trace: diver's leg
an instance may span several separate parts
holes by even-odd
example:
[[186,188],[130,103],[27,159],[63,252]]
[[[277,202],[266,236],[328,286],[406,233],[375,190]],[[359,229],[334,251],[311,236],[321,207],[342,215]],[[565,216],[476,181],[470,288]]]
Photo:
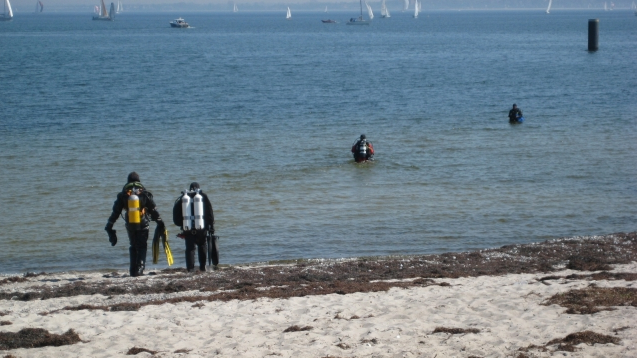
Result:
[[194,266],[195,244],[195,238],[196,237],[191,234],[186,234],[185,238],[186,246],[185,257],[186,261],[186,265],[187,271],[191,272],[192,271],[194,270]]

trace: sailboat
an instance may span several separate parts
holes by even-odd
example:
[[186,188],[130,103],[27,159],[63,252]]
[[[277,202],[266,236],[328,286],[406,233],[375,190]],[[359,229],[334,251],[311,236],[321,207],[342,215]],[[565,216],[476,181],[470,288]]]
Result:
[[410,0],[404,0],[403,11],[403,12],[407,10],[408,9],[409,1]]
[[104,0],[101,0],[100,10],[98,15],[97,16],[93,16],[93,20],[113,21],[114,17],[115,10],[115,6],[114,3],[111,3],[110,11],[107,11],[106,6],[104,2]]
[[235,2],[233,9],[233,12],[238,12],[238,8]]
[[608,11],[607,3],[605,1],[604,4],[604,11]]
[[328,8],[326,5],[324,12],[327,13],[328,12]]
[[386,6],[385,0],[382,0],[381,9],[380,11],[382,19],[383,18],[389,18],[390,16],[390,14]]
[[123,6],[121,1],[118,1],[117,6],[116,12],[114,13],[118,14],[122,12],[123,12]]
[[549,2],[548,6],[546,10],[546,13],[549,14],[550,12],[551,7],[552,3],[552,0],[549,0]]
[[631,8],[634,12],[635,16],[637,16],[637,6],[633,0],[631,7]]
[[357,18],[350,18],[350,20],[345,24],[350,25],[369,25],[369,21],[367,21],[363,19],[362,4],[362,0],[359,0],[360,6],[360,16]]
[[0,21],[9,21],[13,19],[13,12],[9,0],[4,0],[4,10],[2,14],[0,14]]
[[42,2],[38,0],[36,3],[35,10],[36,15],[37,13],[41,13],[43,10],[43,6]]
[[291,12],[289,6],[287,9],[286,19],[289,20],[291,19]]
[[366,6],[368,11],[369,18],[371,21],[374,17],[372,9],[370,5],[366,2]]
[[413,17],[416,18],[418,18],[419,11],[419,7],[418,0],[415,0],[414,9],[414,13]]

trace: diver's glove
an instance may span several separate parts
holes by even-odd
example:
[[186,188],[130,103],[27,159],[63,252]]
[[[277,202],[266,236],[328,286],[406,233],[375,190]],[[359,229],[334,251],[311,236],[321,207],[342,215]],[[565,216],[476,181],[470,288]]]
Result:
[[157,223],[157,228],[161,231],[159,232],[163,232],[165,229],[165,222],[164,224],[163,220],[159,219],[155,222]]
[[114,246],[117,244],[117,237],[116,232],[117,231],[113,230],[113,223],[109,221],[106,225],[105,227],[105,231],[106,231],[109,237],[109,241],[113,247]]

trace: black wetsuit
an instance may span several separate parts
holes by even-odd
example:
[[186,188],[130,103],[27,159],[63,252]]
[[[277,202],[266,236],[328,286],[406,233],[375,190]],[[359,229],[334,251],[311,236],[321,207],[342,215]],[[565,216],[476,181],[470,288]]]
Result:
[[[134,227],[128,223],[128,215],[124,216],[128,236],[130,245],[129,249],[130,259],[130,276],[142,276],[145,267],[147,248],[147,243],[149,235],[149,225],[151,220],[156,221],[158,225],[164,225],[159,213],[156,209],[156,205],[153,199],[153,195],[143,188],[139,195],[139,209],[142,213],[140,217],[141,221],[140,224]],[[130,182],[118,195],[113,205],[112,212],[107,222],[114,224],[124,210],[128,210],[128,194],[127,192]],[[140,182],[136,187],[142,187]]]
[[523,116],[522,113],[521,109],[520,109],[516,107],[516,108],[511,109],[509,112],[509,122],[512,123],[518,122],[518,118],[519,118]]
[[[207,255],[206,248],[206,240],[208,231],[212,234],[214,234],[214,215],[211,202],[206,194],[200,191],[199,194],[203,197],[204,215],[204,230],[196,230],[184,231],[186,246],[185,256],[186,260],[186,267],[189,272],[194,270],[195,260],[194,261],[195,246],[197,250],[200,271],[205,271]],[[175,202],[173,209],[173,223],[183,229],[183,216],[181,200],[183,196],[183,193]],[[194,192],[190,192],[192,198],[195,194]]]

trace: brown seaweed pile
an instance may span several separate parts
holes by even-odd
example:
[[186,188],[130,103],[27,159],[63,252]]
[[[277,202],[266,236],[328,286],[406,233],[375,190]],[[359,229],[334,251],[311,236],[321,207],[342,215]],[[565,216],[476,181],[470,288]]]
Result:
[[24,328],[17,332],[0,332],[0,350],[7,350],[19,348],[35,348],[49,346],[59,346],[75,344],[81,341],[80,337],[71,329],[61,335],[51,333],[46,330],[39,328]]
[[480,330],[479,329],[471,328],[467,329],[457,328],[437,327],[436,327],[432,333],[432,334],[439,333],[460,334],[472,333],[476,334],[480,332]]
[[289,327],[283,331],[284,333],[291,332],[308,331],[313,329],[313,327],[311,326],[306,326],[302,327],[297,325],[294,325]]
[[538,350],[542,352],[547,352],[549,346],[557,345],[554,351],[561,351],[574,352],[578,349],[574,346],[584,343],[588,345],[601,344],[617,344],[621,341],[619,338],[601,334],[590,331],[583,331],[581,332],[572,333],[561,339],[554,339],[542,346],[532,345],[524,348],[520,348],[519,351],[527,352],[531,350]]
[[143,305],[156,305],[165,303],[188,302],[194,303],[217,300],[250,300],[263,297],[272,298],[300,297],[309,295],[342,294],[385,291],[393,287],[427,286],[434,284],[449,286],[446,282],[437,283],[432,279],[467,277],[521,273],[551,272],[569,265],[573,268],[607,268],[614,264],[623,264],[637,261],[637,232],[593,237],[558,239],[535,244],[505,246],[501,248],[471,252],[384,258],[362,258],[346,260],[322,260],[300,261],[294,264],[265,266],[227,267],[220,270],[192,275],[181,269],[169,269],[157,272],[152,276],[124,280],[116,273],[106,275],[98,282],[88,282],[81,280],[57,286],[40,285],[21,292],[0,291],[0,299],[32,300],[98,294],[109,296],[128,294],[132,295],[173,293],[189,291],[199,291],[206,294],[140,303],[123,303],[104,306],[81,305],[65,309],[101,309],[113,311],[124,311],[137,310]]
[[614,310],[613,306],[630,306],[637,307],[637,288],[615,287],[607,288],[601,287],[592,286],[582,289],[575,289],[562,293],[556,294],[542,303],[546,305],[556,304],[567,308],[566,314],[591,314],[606,310]]
[[126,355],[135,355],[140,353],[145,352],[149,353],[153,355],[157,353],[157,351],[153,351],[145,348],[136,347],[132,347],[134,348],[130,348],[127,352]]

